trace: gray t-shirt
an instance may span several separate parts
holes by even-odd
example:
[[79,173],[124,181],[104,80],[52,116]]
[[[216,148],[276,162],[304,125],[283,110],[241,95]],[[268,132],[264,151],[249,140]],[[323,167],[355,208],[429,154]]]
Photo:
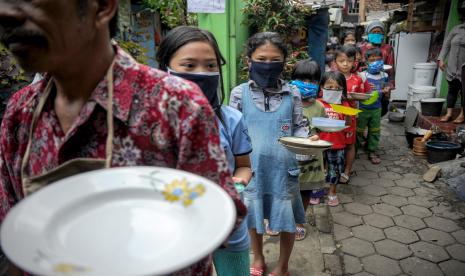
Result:
[[444,62],[447,57],[447,62],[446,77],[449,82],[455,79],[461,79],[461,72],[462,66],[465,62],[465,22],[453,28],[447,36],[440,53],[438,59]]

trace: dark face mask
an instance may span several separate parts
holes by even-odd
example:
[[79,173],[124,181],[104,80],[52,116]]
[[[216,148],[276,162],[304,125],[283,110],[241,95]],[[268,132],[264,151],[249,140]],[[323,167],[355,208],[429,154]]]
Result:
[[213,109],[218,109],[221,105],[218,92],[219,88],[220,75],[219,72],[213,73],[182,73],[176,72],[170,69],[168,69],[171,75],[177,76],[195,83],[199,86],[203,93],[205,95]]
[[264,88],[277,88],[279,78],[283,70],[284,66],[284,62],[263,62],[251,61],[251,65],[249,71],[249,75],[250,79],[254,81],[259,87]]

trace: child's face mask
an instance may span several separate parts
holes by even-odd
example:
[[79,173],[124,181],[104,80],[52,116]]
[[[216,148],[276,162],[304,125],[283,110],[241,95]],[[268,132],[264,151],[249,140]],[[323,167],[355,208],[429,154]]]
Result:
[[342,90],[338,90],[324,89],[323,87],[322,92],[322,97],[325,102],[331,104],[341,104],[342,102],[342,98],[343,92]]
[[373,74],[375,75],[380,73],[383,70],[384,62],[383,60],[379,60],[377,61],[376,61],[369,63],[368,68],[368,73]]
[[315,99],[319,90],[319,85],[312,83],[304,82],[299,80],[295,80],[290,83],[294,85],[298,88],[301,95],[302,99],[311,99],[311,98]]

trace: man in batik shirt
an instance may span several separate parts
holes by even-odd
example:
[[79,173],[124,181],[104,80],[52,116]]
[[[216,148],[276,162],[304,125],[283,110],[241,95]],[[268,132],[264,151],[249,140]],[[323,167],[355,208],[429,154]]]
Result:
[[[111,167],[141,165],[169,167],[188,171],[207,177],[220,185],[230,194],[236,205],[239,223],[245,215],[246,209],[239,199],[231,183],[224,153],[221,148],[214,114],[209,104],[197,86],[135,62],[130,56],[110,42],[114,32],[118,0],[0,0],[0,40],[13,54],[24,69],[34,72],[46,72],[44,79],[17,92],[9,102],[1,128],[0,147],[0,223],[10,208],[25,196],[24,175],[33,176],[44,175],[68,161],[83,157],[103,159],[106,155],[106,140],[109,133],[107,121],[110,85],[113,84],[113,145]],[[210,275],[211,263],[209,257],[178,273],[178,275]],[[23,172],[21,168],[29,140],[31,142],[30,151]],[[40,110],[35,126],[30,134],[34,110]],[[44,102],[43,107],[37,108],[42,98]],[[108,83],[109,73],[114,80]]]

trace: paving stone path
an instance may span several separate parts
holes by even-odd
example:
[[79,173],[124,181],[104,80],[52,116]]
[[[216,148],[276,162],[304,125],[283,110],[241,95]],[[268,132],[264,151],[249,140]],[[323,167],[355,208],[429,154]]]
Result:
[[422,181],[422,174],[428,169],[425,160],[414,157],[407,148],[402,126],[390,124],[383,121],[381,150],[383,162],[379,165],[372,165],[365,154],[360,154],[355,166],[356,176],[352,177],[349,185],[340,185],[338,189],[342,204],[335,208],[330,208],[337,250],[336,255],[340,257],[342,268],[326,266],[327,271],[333,275],[355,275],[359,276],[374,275],[465,276],[465,214],[463,210],[464,204],[455,200],[453,195],[447,192],[444,184],[439,181],[433,184]]

